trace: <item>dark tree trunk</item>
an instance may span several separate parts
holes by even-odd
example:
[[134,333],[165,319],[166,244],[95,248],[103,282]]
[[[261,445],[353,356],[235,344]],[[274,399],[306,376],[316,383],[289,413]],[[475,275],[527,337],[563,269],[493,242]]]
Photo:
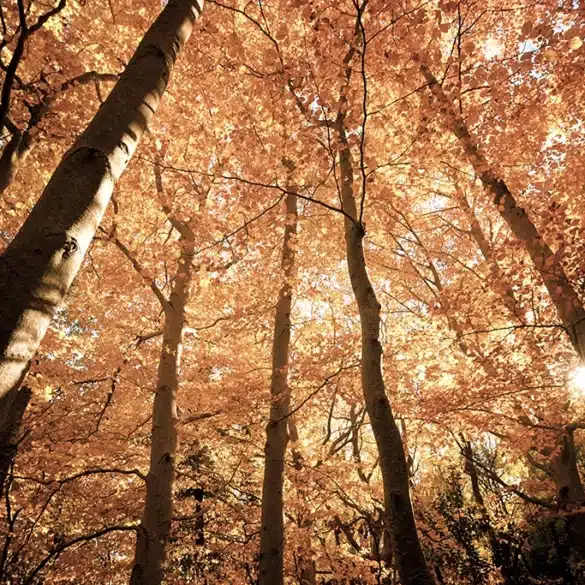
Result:
[[0,432],[0,498],[3,493],[5,482],[16,454],[18,443],[18,434],[25,411],[30,401],[32,394],[31,390],[27,387],[23,387],[18,390],[13,390],[0,401],[0,423],[1,421]]

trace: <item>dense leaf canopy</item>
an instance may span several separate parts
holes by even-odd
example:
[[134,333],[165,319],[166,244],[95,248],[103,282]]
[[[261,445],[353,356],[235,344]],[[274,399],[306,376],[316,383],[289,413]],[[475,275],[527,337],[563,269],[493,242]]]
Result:
[[[585,84],[585,12],[581,1],[547,0],[399,0],[209,0],[177,62],[159,110],[117,187],[80,271],[32,363],[25,384],[33,393],[14,438],[18,450],[6,477],[0,519],[0,581],[14,585],[127,582],[132,571],[137,528],[143,514],[150,457],[152,414],[166,315],[187,275],[177,407],[173,518],[166,548],[165,583],[257,583],[267,421],[277,396],[271,393],[275,309],[284,280],[292,296],[286,420],[290,437],[284,471],[284,583],[301,583],[303,565],[312,562],[314,585],[399,583],[384,518],[384,495],[378,450],[362,394],[362,326],[347,265],[344,224],[362,225],[365,263],[380,306],[384,383],[406,454],[412,505],[423,552],[437,584],[582,583],[585,562],[582,471],[585,442],[585,369],[578,322],[585,284]],[[144,34],[166,2],[107,0],[14,1],[0,3],[0,65],[3,69],[0,246],[9,246],[62,158],[108,96]],[[292,220],[284,205],[291,192],[298,196],[298,226],[287,247],[294,250],[295,272],[283,277],[283,233]],[[351,218],[344,198],[343,152],[350,152],[357,217]],[[526,219],[535,231],[528,233],[514,218]]]

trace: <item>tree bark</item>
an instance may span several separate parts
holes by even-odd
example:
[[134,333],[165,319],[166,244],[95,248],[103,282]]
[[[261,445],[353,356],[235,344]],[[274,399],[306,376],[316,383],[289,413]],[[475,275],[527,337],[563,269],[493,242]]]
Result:
[[481,491],[477,469],[475,462],[472,443],[466,440],[462,436],[463,444],[464,470],[470,478],[472,486],[472,492],[474,501],[478,507],[482,518],[483,528],[487,536],[490,546],[492,559],[494,564],[500,571],[505,585],[516,583],[515,569],[513,565],[513,557],[514,553],[511,543],[500,539],[493,525]]
[[42,132],[38,125],[51,110],[60,95],[69,90],[78,86],[107,81],[115,82],[120,77],[115,74],[99,73],[95,71],[89,71],[61,83],[54,91],[42,95],[41,102],[33,106],[27,106],[30,112],[30,118],[24,131],[14,127],[9,127],[12,134],[11,138],[5,147],[0,158],[0,195],[4,194],[15,179]]
[[[316,585],[317,576],[315,559],[313,558],[311,536],[310,530],[313,524],[312,518],[299,513],[297,523],[300,528],[306,529],[305,535],[297,543],[297,573],[300,585]],[[298,473],[304,468],[304,459],[301,451],[298,445],[299,436],[294,415],[287,417],[289,438],[292,448],[293,466]],[[296,480],[297,497],[302,501],[307,501],[307,485],[305,482]]]
[[272,355],[272,370],[270,419],[266,428],[265,461],[262,498],[259,577],[259,585],[282,585],[284,581],[283,572],[284,527],[283,516],[283,491],[285,456],[288,442],[287,419],[289,408],[288,370],[293,282],[295,275],[295,241],[297,226],[297,196],[289,192],[286,198],[286,218],[282,254],[283,283],[280,290],[276,310]]
[[32,138],[29,128],[25,131],[18,131],[14,133],[2,152],[0,159],[0,195],[5,192],[14,179],[19,169],[26,160],[31,150],[32,144]]
[[7,124],[10,105],[10,98],[14,83],[17,78],[16,73],[24,53],[25,46],[28,39],[39,30],[54,16],[60,12],[65,8],[67,0],[60,0],[58,5],[49,10],[40,16],[32,26],[27,25],[27,8],[25,7],[24,0],[17,0],[17,6],[19,18],[19,34],[15,48],[8,66],[5,71],[5,76],[0,96],[0,134],[3,133],[4,128]]
[[27,387],[23,387],[5,396],[0,402],[1,431],[0,432],[0,497],[2,497],[5,483],[7,477],[12,463],[16,455],[18,434],[25,411],[30,401],[32,394],[31,390]]
[[382,372],[382,348],[379,337],[380,325],[380,306],[368,276],[363,247],[365,232],[362,224],[359,220],[353,191],[354,181],[352,161],[342,116],[336,125],[341,143],[340,160],[342,209],[349,217],[344,217],[347,260],[350,280],[359,311],[361,326],[362,357],[361,374],[364,399],[379,453],[384,491],[385,514],[389,527],[397,570],[402,585],[434,585],[434,580],[427,566],[417,533],[410,497],[408,469],[401,437],[386,393]]
[[[162,349],[158,369],[157,387],[153,407],[153,418],[151,438],[150,468],[147,477],[147,492],[142,520],[137,533],[135,559],[129,585],[159,585],[163,580],[166,545],[170,534],[173,509],[173,490],[175,470],[175,458],[178,444],[177,423],[177,394],[179,388],[183,338],[187,320],[187,310],[193,278],[198,268],[193,263],[195,248],[195,234],[189,224],[183,222],[173,215],[167,205],[162,206],[172,226],[180,233],[179,243],[181,252],[178,261],[178,266],[168,301],[164,297],[153,281],[152,287],[163,308],[164,318]],[[164,196],[161,170],[158,163],[155,167],[155,180],[157,191],[160,197]],[[197,509],[203,521],[201,506],[203,494],[202,489]],[[196,540],[203,536],[202,531],[197,530]],[[138,263],[134,261],[135,268],[140,269]]]
[[203,0],[168,0],[166,6],[146,34],[118,82],[88,127],[64,157],[28,218],[0,260],[0,397],[20,385],[56,310],[62,301],[79,269],[80,265],[108,204],[116,182],[122,174],[155,113],[165,90],[177,55],[191,34],[195,21],[202,9]]
[[159,364],[157,386],[153,409],[153,423],[152,427],[150,465],[147,481],[147,491],[144,512],[137,536],[135,559],[130,581],[131,585],[157,585],[162,583],[166,545],[170,531],[172,518],[172,495],[174,479],[174,463],[177,447],[177,432],[176,425],[178,418],[176,401],[179,382],[179,374],[185,313],[185,305],[178,297],[165,318],[161,356]]
[[299,580],[301,585],[316,585],[317,580],[316,566],[315,559],[307,554],[310,550],[310,538],[306,538],[301,544],[303,553],[303,556],[299,558],[298,562],[300,571]]
[[582,505],[585,500],[585,491],[579,474],[577,462],[577,456],[573,431],[565,428],[564,432],[560,433],[557,440],[557,447],[551,456],[552,474],[556,486],[559,505],[564,507],[568,505],[577,506]]
[[5,77],[0,94],[0,134],[3,133],[10,106],[10,98],[18,67],[23,56],[26,40],[29,34],[26,22],[26,14],[24,4],[21,0],[18,1],[19,25],[20,31],[15,48],[8,66],[5,73]]
[[516,201],[506,184],[489,163],[480,149],[475,139],[470,133],[462,117],[455,109],[435,77],[425,64],[421,64],[421,70],[440,109],[444,115],[448,128],[460,142],[476,174],[482,182],[484,188],[493,198],[494,203],[513,234],[522,244],[530,256],[535,267],[541,276],[564,327],[579,358],[585,362],[585,309],[575,289],[569,280],[559,259],[542,237],[524,209],[518,206]]

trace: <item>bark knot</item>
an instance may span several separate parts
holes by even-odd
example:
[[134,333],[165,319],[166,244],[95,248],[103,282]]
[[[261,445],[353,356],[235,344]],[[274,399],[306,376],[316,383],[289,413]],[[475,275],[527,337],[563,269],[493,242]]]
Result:
[[76,239],[70,236],[66,236],[66,239],[62,247],[63,251],[63,259],[67,259],[77,251],[79,247]]

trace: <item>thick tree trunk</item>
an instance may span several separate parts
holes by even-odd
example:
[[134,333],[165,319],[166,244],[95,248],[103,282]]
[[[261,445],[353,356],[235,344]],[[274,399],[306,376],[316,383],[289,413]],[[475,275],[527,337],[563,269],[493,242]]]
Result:
[[165,90],[178,52],[189,38],[196,19],[202,8],[203,0],[169,0],[161,14],[149,29],[120,79],[88,127],[64,157],[25,223],[0,260],[0,398],[20,385],[56,310],[61,303],[79,269],[84,256],[104,213],[116,182],[122,174],[155,113]]
[[30,117],[25,130],[11,127],[12,136],[2,152],[0,159],[0,195],[4,194],[15,179],[23,166],[42,132],[39,125],[51,110],[59,97],[69,90],[79,86],[91,83],[107,82],[116,82],[120,76],[115,74],[99,73],[95,71],[89,71],[64,82],[51,92],[43,95],[40,103],[33,106],[28,106]]
[[392,412],[385,388],[382,372],[382,348],[379,337],[380,323],[380,306],[368,276],[363,247],[364,229],[358,217],[353,190],[354,180],[351,156],[342,119],[338,127],[342,149],[340,153],[341,193],[343,210],[353,219],[345,217],[345,233],[348,269],[351,283],[358,307],[361,325],[362,357],[361,374],[365,403],[378,449],[383,482],[385,510],[397,569],[402,585],[434,585],[434,580],[427,566],[418,537],[410,498],[408,469],[400,433]]
[[31,390],[27,387],[23,387],[17,390],[13,390],[0,401],[0,419],[1,423],[0,440],[0,497],[2,496],[5,482],[17,450],[18,433],[24,413],[30,401],[32,394]]
[[543,280],[551,299],[577,353],[581,360],[585,362],[585,310],[578,295],[565,273],[564,269],[557,256],[543,239],[525,211],[518,206],[514,197],[503,180],[489,164],[474,138],[470,133],[464,120],[455,109],[435,77],[426,65],[422,64],[421,69],[440,110],[444,113],[448,128],[460,142],[475,172],[482,182],[485,190],[493,196],[494,203],[511,231],[526,249]]
[[185,242],[179,262],[179,266],[169,301],[166,307],[161,356],[159,363],[157,386],[153,407],[150,466],[147,478],[147,491],[144,512],[137,536],[135,559],[130,581],[131,585],[159,585],[162,581],[164,570],[165,550],[171,528],[173,505],[172,497],[173,492],[175,457],[177,449],[177,394],[179,386],[183,334],[186,323],[186,310],[194,271],[193,264],[194,243],[192,239]]
[[577,462],[577,456],[573,432],[572,430],[568,429],[559,435],[557,442],[557,447],[551,456],[552,471],[552,475],[556,485],[558,501],[561,506],[581,506],[585,500],[585,491],[579,474]]
[[282,255],[283,283],[280,290],[276,310],[272,356],[271,402],[270,419],[266,429],[265,462],[262,497],[259,578],[259,585],[283,585],[283,559],[284,537],[283,508],[283,491],[285,456],[288,442],[287,423],[286,417],[289,410],[288,369],[293,281],[295,274],[295,256],[294,243],[297,226],[297,196],[289,193],[286,199],[286,219]]

